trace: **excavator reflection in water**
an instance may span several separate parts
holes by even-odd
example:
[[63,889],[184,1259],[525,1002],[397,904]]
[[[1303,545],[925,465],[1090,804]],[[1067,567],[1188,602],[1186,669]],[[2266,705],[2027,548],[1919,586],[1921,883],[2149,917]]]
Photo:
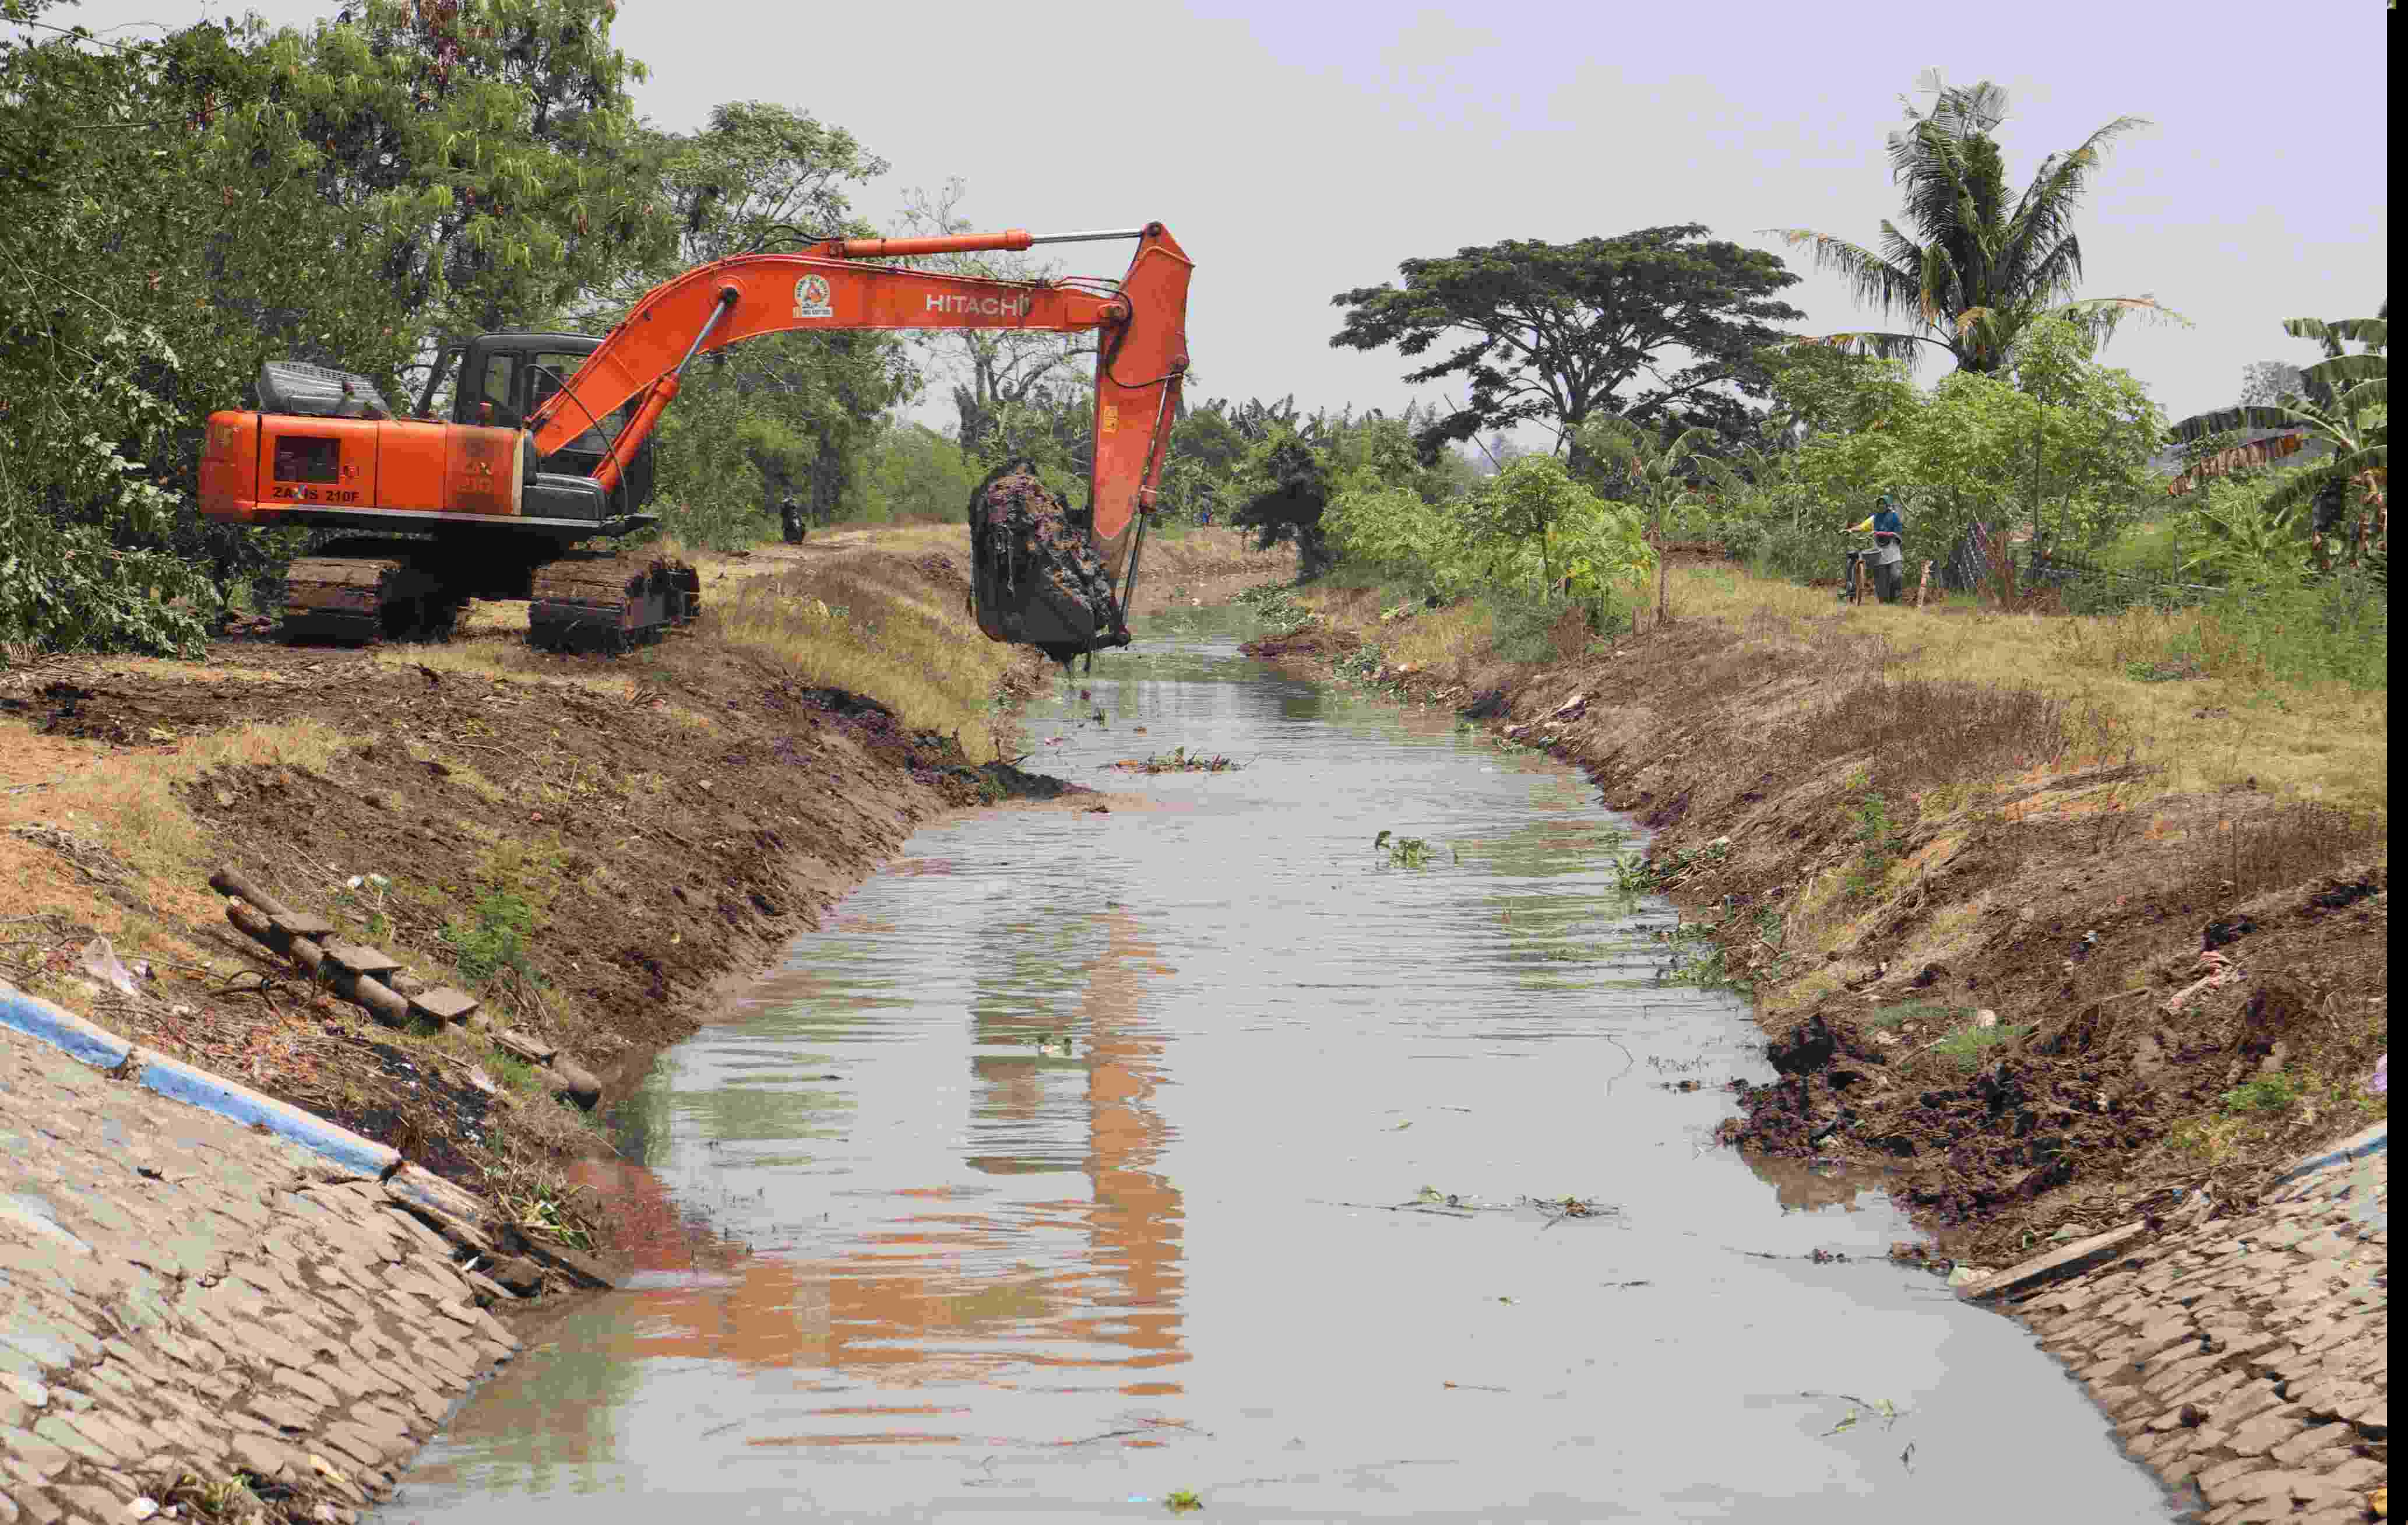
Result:
[[[1005,1377],[1008,1370],[1120,1369],[1131,1377],[1115,1390],[1133,1399],[1178,1395],[1181,1384],[1156,1374],[1188,1360],[1182,1334],[1181,1193],[1154,1169],[1168,1129],[1148,1103],[1160,1078],[1165,1040],[1140,1018],[1146,978],[1168,971],[1133,914],[1117,907],[1068,922],[1068,942],[1101,945],[1069,970],[1079,994],[1045,1019],[1084,1034],[1088,1051],[1075,1061],[1033,1054],[977,1057],[978,1115],[1030,1140],[1026,1152],[968,1159],[982,1174],[1019,1175],[1077,1168],[1089,1178],[1089,1200],[1019,1201],[1010,1220],[978,1209],[945,1187],[900,1191],[918,1205],[887,1229],[860,1235],[860,1247],[829,1260],[762,1256],[693,1231],[652,1172],[624,1166],[595,1172],[633,1246],[638,1278],[670,1282],[615,1294],[637,1303],[614,1319],[611,1346],[589,1354],[595,1376],[630,1373],[643,1360],[695,1359],[823,1375],[788,1394],[856,1392],[865,1379],[892,1393],[972,1383],[1004,1390],[1046,1391],[1046,1382]],[[762,1424],[781,1433],[745,1433],[747,1446],[943,1444],[964,1440],[939,1422],[959,1408],[905,1402],[766,1405]],[[1045,1075],[1082,1069],[1087,1138],[1074,1163],[1039,1131],[1047,1117]],[[554,1462],[598,1460],[609,1452],[614,1395],[607,1379],[575,1400],[596,1409],[589,1426],[549,1424],[552,1447],[582,1433],[602,1456],[552,1456]],[[981,1045],[1026,1043],[1039,1032],[990,1000],[972,1018]],[[1084,1235],[1077,1250],[1063,1248],[1063,1233]]]

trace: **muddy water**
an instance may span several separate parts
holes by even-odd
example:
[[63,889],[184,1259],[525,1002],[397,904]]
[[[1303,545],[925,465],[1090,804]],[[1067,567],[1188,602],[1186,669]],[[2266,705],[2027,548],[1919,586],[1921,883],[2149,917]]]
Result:
[[[671,1053],[619,1117],[624,1209],[646,1229],[642,1275],[566,1315],[464,1410],[407,1481],[386,1520],[544,1522],[819,1517],[868,1519],[1160,1518],[1184,1489],[1215,1519],[1952,1519],[2166,1520],[2171,1511],[2060,1371],[2007,1321],[1960,1306],[1933,1279],[1812,1251],[1874,1257],[1907,1230],[1868,1183],[1758,1169],[1707,1144],[1727,1076],[1769,1074],[1735,1001],[1657,983],[1665,908],[1619,899],[1606,858],[1625,839],[1576,776],[1537,758],[1501,756],[1440,715],[1402,715],[1261,670],[1198,616],[1039,713],[1044,767],[1144,797],[1104,814],[1012,810],[925,831],[721,1024]],[[1180,746],[1237,756],[1241,771],[1126,779],[1097,765]],[[1433,844],[1426,867],[1379,866],[1371,843],[1383,828]],[[1556,1217],[1517,1200],[1571,1197],[1598,1211]]]

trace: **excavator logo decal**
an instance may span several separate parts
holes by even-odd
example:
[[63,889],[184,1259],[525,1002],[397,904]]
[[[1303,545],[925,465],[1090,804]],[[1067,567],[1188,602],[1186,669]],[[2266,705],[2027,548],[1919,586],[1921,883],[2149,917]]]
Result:
[[987,316],[1025,317],[1033,309],[1033,298],[1026,296],[999,297],[953,294],[931,294],[925,297],[925,309],[930,312]]
[[831,288],[825,278],[819,275],[810,275],[798,280],[796,285],[794,317],[797,319],[833,317]]

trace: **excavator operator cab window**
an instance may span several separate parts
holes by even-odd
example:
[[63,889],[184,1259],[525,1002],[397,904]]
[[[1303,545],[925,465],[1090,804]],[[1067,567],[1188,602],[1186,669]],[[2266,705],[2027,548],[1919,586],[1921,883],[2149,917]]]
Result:
[[512,393],[518,357],[504,353],[491,355],[487,361],[479,394],[480,400],[493,407],[492,424],[498,426],[517,426],[522,415]]
[[276,439],[273,455],[273,480],[281,482],[334,483],[339,481],[340,440],[333,438],[300,436],[283,436]]
[[[558,393],[581,367],[587,356],[580,352],[539,352],[531,357],[530,413]],[[630,417],[633,404],[624,404],[603,417],[601,432],[589,427],[564,448],[569,452],[600,455],[616,438]],[[580,414],[579,422],[592,423]]]

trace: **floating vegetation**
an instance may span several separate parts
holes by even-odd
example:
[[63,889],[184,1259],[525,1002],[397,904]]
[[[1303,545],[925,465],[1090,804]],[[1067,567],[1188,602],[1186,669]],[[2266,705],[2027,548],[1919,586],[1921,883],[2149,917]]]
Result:
[[1122,759],[1104,765],[1118,770],[1149,774],[1176,773],[1216,773],[1238,770],[1241,765],[1225,755],[1189,754],[1182,744],[1172,752],[1141,758]]

